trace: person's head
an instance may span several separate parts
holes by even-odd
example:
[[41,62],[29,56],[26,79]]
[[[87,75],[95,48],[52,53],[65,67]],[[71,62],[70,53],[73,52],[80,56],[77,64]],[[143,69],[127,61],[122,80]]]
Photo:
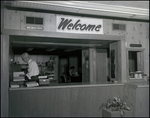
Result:
[[28,62],[30,58],[29,54],[26,52],[21,55],[23,61],[27,63],[28,63]]

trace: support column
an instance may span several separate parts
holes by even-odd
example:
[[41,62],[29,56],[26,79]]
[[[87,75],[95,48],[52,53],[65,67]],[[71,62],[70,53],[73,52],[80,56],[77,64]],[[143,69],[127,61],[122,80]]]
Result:
[[97,76],[96,71],[96,49],[94,48],[89,48],[89,71],[90,77],[89,75],[90,79],[90,82],[96,82],[96,77],[97,79],[96,74]]
[[9,87],[9,35],[1,35],[1,117],[8,117],[9,115],[9,95],[8,97],[9,91],[8,92]]

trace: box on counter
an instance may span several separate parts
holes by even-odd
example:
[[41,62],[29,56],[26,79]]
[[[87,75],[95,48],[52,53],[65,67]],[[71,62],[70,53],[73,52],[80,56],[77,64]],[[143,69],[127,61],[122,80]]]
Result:
[[27,82],[24,84],[28,87],[35,87],[40,85],[35,81],[30,81],[32,82]]
[[50,80],[48,79],[42,78],[40,79],[39,80],[39,85],[49,85],[50,84]]

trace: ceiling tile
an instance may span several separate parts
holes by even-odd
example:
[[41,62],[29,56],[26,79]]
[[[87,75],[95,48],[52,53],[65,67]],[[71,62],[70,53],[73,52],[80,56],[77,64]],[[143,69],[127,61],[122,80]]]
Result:
[[89,1],[89,3],[93,3],[104,4],[108,4],[112,2],[113,1]]
[[127,6],[139,8],[149,9],[149,1],[137,1],[133,3]]
[[127,6],[132,3],[136,1],[114,1],[110,3],[109,4],[109,5],[113,5],[122,6]]

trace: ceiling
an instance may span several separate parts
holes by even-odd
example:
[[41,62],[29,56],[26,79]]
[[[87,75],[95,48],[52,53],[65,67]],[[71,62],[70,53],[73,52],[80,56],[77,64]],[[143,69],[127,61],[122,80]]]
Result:
[[69,1],[6,1],[5,4],[6,6],[10,6],[16,8],[28,8],[35,9],[51,11],[57,12],[70,13],[89,15],[99,16],[116,17],[121,18],[143,20],[149,20],[149,0],[145,1],[113,1],[115,0],[107,1],[75,1],[71,0]]
[[[122,18],[138,20],[145,20],[149,21],[149,1],[112,1],[114,0],[108,1],[75,1],[72,0],[68,1],[4,1],[6,8],[10,9],[14,9],[21,10],[23,9],[31,11],[35,9],[37,10],[35,11],[40,11],[45,10],[50,12],[69,13],[73,13],[81,15],[82,14],[98,16],[109,16],[118,18]],[[71,52],[75,50],[79,50],[84,49],[90,47],[103,48],[107,49],[109,48],[109,44],[113,42],[112,41],[108,41],[100,40],[99,41],[93,40],[83,40],[65,39],[61,39],[55,38],[55,39],[43,37],[44,38],[34,37],[26,37],[22,36],[22,37],[15,36],[11,36],[10,41],[12,46],[13,46],[15,53],[19,52],[20,50],[24,51],[31,47],[32,47],[34,51],[35,49],[41,51],[46,52],[48,51],[45,50],[49,48],[54,50],[49,52],[54,52],[58,51],[60,53],[66,52],[63,50],[68,50],[73,49]]]

